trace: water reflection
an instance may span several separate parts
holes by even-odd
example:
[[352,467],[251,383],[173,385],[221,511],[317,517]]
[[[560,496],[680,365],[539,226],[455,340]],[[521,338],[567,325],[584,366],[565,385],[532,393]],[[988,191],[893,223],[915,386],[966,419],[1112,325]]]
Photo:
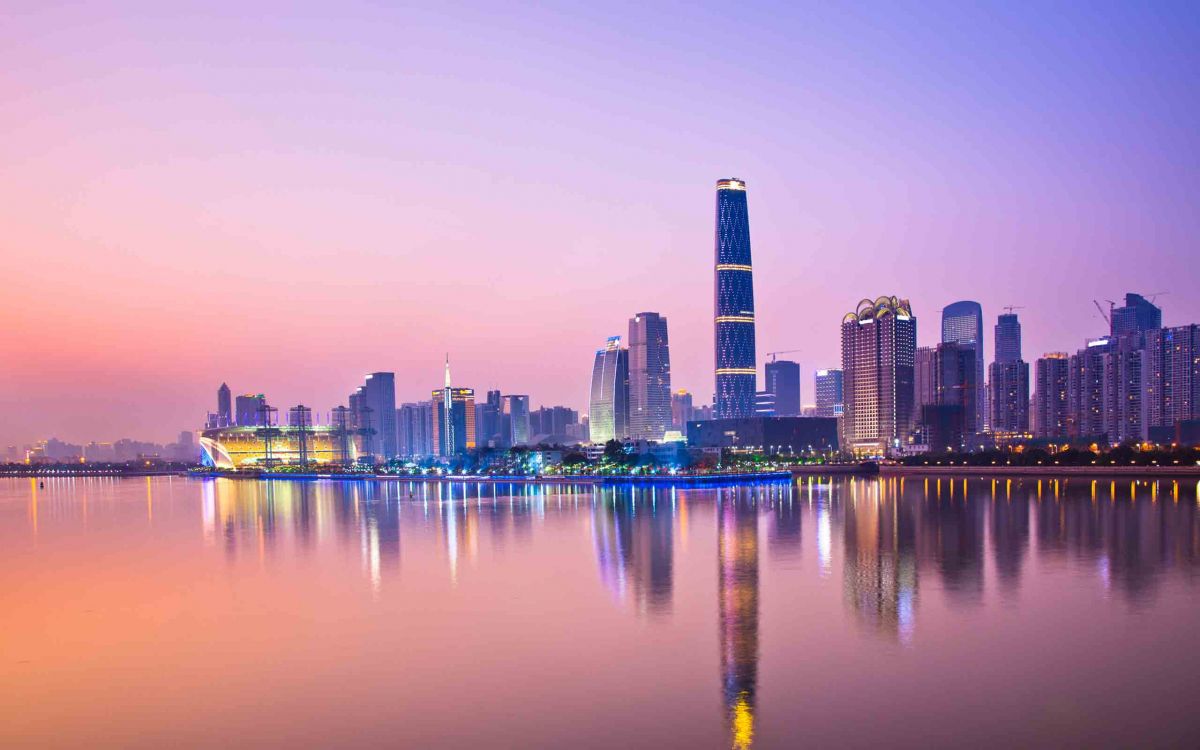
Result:
[[754,488],[721,489],[718,501],[718,606],[723,697],[734,748],[749,748],[753,740],[759,649],[758,645],[759,591],[758,546],[758,505]]
[[[52,480],[8,485],[22,501],[5,532],[20,529],[41,546],[63,530],[89,530],[120,509],[105,504],[105,488],[132,487],[127,523],[162,535],[178,527],[201,539],[211,564],[233,568],[278,569],[294,560],[326,562],[330,549],[346,556],[351,577],[360,568],[366,601],[375,607],[404,576],[458,592],[483,575],[492,559],[508,553],[536,555],[547,575],[533,583],[490,579],[489,585],[526,584],[548,598],[566,586],[585,591],[572,602],[585,607],[595,598],[603,611],[658,633],[702,608],[703,619],[718,628],[718,655],[706,646],[709,678],[719,668],[723,727],[733,748],[751,747],[759,730],[759,663],[768,640],[760,641],[760,623],[785,610],[792,590],[802,584],[829,597],[803,600],[814,621],[849,622],[848,632],[891,650],[914,647],[944,620],[993,606],[1015,607],[1040,578],[1066,570],[1130,612],[1150,607],[1169,580],[1192,586],[1200,577],[1200,487],[1193,483],[1093,480],[820,479],[703,489],[370,482],[153,481],[120,486],[120,480]],[[556,565],[574,554],[582,567],[556,578]],[[177,496],[196,503],[180,514]]]
[[660,502],[657,491],[650,491],[645,499],[633,488],[607,488],[597,491],[597,501],[593,506],[593,537],[602,580],[618,600],[624,601],[631,589],[637,612],[658,616],[670,613],[672,600],[673,544],[674,522],[672,505],[666,500]]

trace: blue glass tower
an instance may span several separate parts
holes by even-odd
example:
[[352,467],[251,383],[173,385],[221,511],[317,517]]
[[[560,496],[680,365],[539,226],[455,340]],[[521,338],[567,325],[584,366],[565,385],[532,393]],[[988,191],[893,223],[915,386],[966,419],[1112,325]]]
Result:
[[718,180],[716,203],[714,304],[715,308],[715,418],[741,418],[754,416],[755,407],[756,373],[755,327],[751,251],[745,181],[734,178]]

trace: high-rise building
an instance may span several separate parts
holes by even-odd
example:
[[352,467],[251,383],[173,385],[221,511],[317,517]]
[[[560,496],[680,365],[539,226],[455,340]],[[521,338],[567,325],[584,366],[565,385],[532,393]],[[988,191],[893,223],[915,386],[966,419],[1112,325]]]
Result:
[[1017,315],[1013,313],[999,315],[995,326],[996,348],[996,359],[989,368],[989,388],[990,430],[995,433],[1008,436],[1026,435],[1029,431],[1029,365],[1022,360],[1021,345],[1021,328]]
[[1141,441],[1146,435],[1143,425],[1143,372],[1145,341],[1145,333],[1133,332],[1113,337],[1107,351],[1102,355],[1104,434],[1109,442]]
[[231,391],[229,387],[226,383],[222,383],[217,392],[217,410],[216,414],[217,418],[216,423],[216,427],[228,427],[233,424],[232,419],[233,415],[231,403]]
[[918,417],[927,443],[935,450],[958,449],[969,446],[973,436],[978,433],[976,401],[979,394],[976,378],[976,347],[972,344],[943,343],[934,348],[932,375],[933,400],[923,404]]
[[373,430],[370,442],[370,452],[386,459],[394,458],[398,455],[397,442],[395,390],[395,374],[390,372],[375,372],[366,376],[364,383],[357,391],[353,402],[358,414],[364,415],[361,426]]
[[1070,361],[1066,352],[1051,352],[1036,361],[1035,370],[1035,382],[1033,400],[1033,420],[1035,427],[1034,433],[1037,438],[1058,439],[1067,437],[1069,420],[1069,379]]
[[986,410],[985,369],[985,359],[982,311],[981,305],[974,301],[958,301],[946,306],[942,313],[942,343],[967,344],[975,347],[976,376],[975,380],[977,392],[973,402],[974,414],[972,421],[976,432],[987,432],[989,417]]
[[989,374],[990,406],[992,412],[991,429],[994,434],[1014,436],[1027,434],[1029,430],[1029,364],[1019,359],[1002,362],[998,361],[991,364]]
[[737,418],[753,416],[757,374],[751,250],[745,181],[734,179],[721,179],[717,183],[716,206],[714,303],[715,315],[715,417],[720,418]]
[[816,370],[814,389],[816,396],[816,404],[815,417],[841,417],[843,413],[843,371],[838,369]]
[[641,312],[629,320],[629,433],[633,439],[660,441],[671,424],[670,391],[671,383],[667,320],[656,312]]
[[785,360],[776,360],[765,364],[765,390],[774,394],[774,416],[800,416],[801,402],[800,367],[797,362]]
[[995,362],[1009,362],[1021,359],[1021,327],[1016,313],[1006,313],[998,316],[994,331],[995,339]]
[[434,412],[432,441],[437,455],[443,458],[462,455],[476,447],[475,438],[475,417],[474,390],[470,388],[452,388],[449,360],[446,356],[444,387],[432,392],[432,399]]
[[529,395],[506,395],[504,399],[504,411],[509,423],[509,444],[513,446],[529,446],[531,437],[531,431],[529,401]]
[[914,360],[914,419],[919,424],[922,420],[924,407],[938,404],[937,347],[918,347],[915,353]]
[[497,390],[488,390],[485,402],[477,406],[476,427],[476,442],[480,447],[507,448],[511,446],[510,435],[511,429],[504,430],[504,407],[501,392]]
[[264,426],[265,416],[268,412],[265,396],[261,394],[244,394],[236,397],[235,402],[235,417],[237,426]]
[[1175,427],[1181,422],[1200,418],[1200,325],[1191,325],[1159,329],[1146,332],[1143,408],[1144,412],[1143,427],[1147,440],[1153,433]]
[[628,405],[629,395],[628,350],[622,348],[619,336],[609,337],[604,347],[596,351],[591,383],[589,421],[591,443],[604,443],[613,439],[622,440],[628,437],[629,412]]
[[576,411],[564,406],[556,406],[548,407],[544,406],[530,412],[530,444],[543,442],[556,443],[577,439],[579,416]]
[[1137,293],[1126,293],[1124,306],[1112,309],[1110,321],[1110,334],[1114,337],[1132,333],[1139,333],[1162,328],[1162,316],[1161,309]]
[[877,455],[892,451],[907,443],[913,420],[914,384],[914,361],[916,345],[916,321],[908,301],[893,297],[884,296],[875,300],[863,299],[855,311],[844,316],[841,328],[844,389],[844,407],[842,448],[855,453]]
[[1112,339],[1107,337],[1090,340],[1085,347],[1070,357],[1068,379],[1068,436],[1072,438],[1097,440],[1106,439],[1104,383],[1105,356],[1112,346]]
[[402,456],[410,458],[420,458],[435,455],[432,439],[433,423],[433,407],[432,400],[414,403],[404,403],[397,409],[398,452]]
[[684,432],[687,427],[687,422],[693,420],[693,398],[691,393],[685,390],[681,389],[671,394],[672,429]]

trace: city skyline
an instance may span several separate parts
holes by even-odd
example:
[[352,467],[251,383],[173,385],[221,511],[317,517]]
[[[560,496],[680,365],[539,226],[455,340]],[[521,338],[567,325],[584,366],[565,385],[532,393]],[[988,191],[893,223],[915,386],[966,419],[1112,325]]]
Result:
[[[0,308],[1,445],[54,437],[78,442],[130,436],[165,441],[209,411],[214,383],[269,396],[276,405],[339,403],[370,371],[396,372],[397,402],[423,401],[439,381],[442,353],[454,351],[458,381],[586,410],[587,384],[578,369],[622,314],[653,308],[672,321],[672,382],[706,405],[711,400],[711,308],[695,298],[711,281],[711,184],[724,173],[743,176],[755,190],[756,361],[774,350],[801,348],[802,381],[839,363],[836,315],[874,289],[902,289],[924,320],[955,299],[977,300],[989,322],[1006,305],[1022,305],[1025,359],[1075,349],[1107,329],[1091,302],[1160,291],[1166,327],[1200,320],[1196,265],[1187,262],[1200,220],[1189,207],[1200,183],[1190,122],[1200,100],[1188,73],[1196,23],[1181,7],[1156,13],[1059,9],[1053,20],[1011,9],[879,9],[872,20],[851,9],[741,8],[735,17],[710,8],[682,21],[644,7],[597,25],[550,8],[524,9],[502,20],[476,10],[466,36],[430,11],[353,8],[332,24],[315,12],[298,12],[272,29],[231,11],[198,18],[98,9],[72,12],[29,4],[0,29],[14,66],[0,87],[13,106],[0,145],[8,169],[0,179],[9,288]],[[706,91],[728,90],[738,129],[709,116]],[[710,51],[732,32],[756,52],[733,65]],[[411,27],[402,56],[392,44],[401,22]],[[459,260],[451,287],[439,260]],[[933,325],[924,326],[919,345],[935,344]]]

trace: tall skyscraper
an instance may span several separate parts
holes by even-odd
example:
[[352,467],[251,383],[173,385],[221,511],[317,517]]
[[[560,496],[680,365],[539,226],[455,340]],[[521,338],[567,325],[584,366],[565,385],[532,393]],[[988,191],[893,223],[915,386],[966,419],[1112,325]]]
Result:
[[972,423],[976,432],[985,432],[989,420],[986,408],[985,373],[985,361],[982,310],[981,305],[974,301],[959,301],[946,306],[942,313],[942,343],[950,343],[975,346],[976,380],[977,393],[973,403],[975,412]]
[[751,249],[745,181],[732,178],[717,181],[716,201],[714,306],[715,312],[715,418],[740,418],[752,416],[754,411],[757,373]]
[[461,455],[475,448],[475,417],[474,390],[470,388],[454,388],[451,384],[450,366],[447,355],[445,370],[444,387],[432,392],[432,399],[434,412],[432,441],[438,456],[447,457]]
[[1035,366],[1035,381],[1033,401],[1033,420],[1035,427],[1034,435],[1039,438],[1058,439],[1067,437],[1069,418],[1069,356],[1064,352],[1051,352],[1038,359]]
[[833,417],[841,417],[843,413],[843,371],[839,369],[825,369],[816,371],[814,378],[815,382],[814,387],[816,403],[816,416],[828,418]]
[[629,436],[629,393],[628,350],[622,348],[619,336],[609,337],[604,347],[596,351],[591,383],[589,423],[591,443],[604,443],[610,440],[623,440]]
[[513,446],[529,446],[531,437],[529,395],[506,395],[504,399],[504,411],[508,418],[509,426],[509,443]]
[[765,363],[765,390],[774,394],[774,415],[783,417],[794,416],[800,416],[801,400],[800,367],[797,362],[785,360],[778,360]]
[[994,331],[995,335],[995,362],[1009,362],[1021,359],[1021,327],[1016,313],[1006,313],[998,316]]
[[228,427],[233,424],[232,420],[233,412],[232,413],[231,391],[229,387],[226,383],[222,383],[217,392],[217,427]]
[[1125,306],[1112,309],[1110,324],[1110,334],[1115,337],[1126,334],[1144,332],[1162,328],[1162,318],[1161,309],[1137,293],[1126,293],[1125,298]]
[[996,359],[990,367],[988,380],[990,412],[990,430],[996,434],[1013,436],[1027,434],[1029,430],[1029,365],[1022,360],[1021,345],[1021,327],[1016,313],[999,314],[995,328],[996,346]]
[[844,316],[841,328],[844,389],[843,448],[855,453],[876,455],[895,450],[907,442],[913,421],[914,383],[914,362],[916,346],[916,321],[908,301],[884,295],[875,300],[863,299],[855,311]]
[[644,440],[661,441],[671,422],[670,393],[671,385],[667,319],[654,312],[642,312],[630,319],[628,344],[630,437]]
[[364,383],[357,391],[352,401],[352,409],[363,416],[361,428],[369,427],[373,432],[369,441],[371,452],[385,459],[391,459],[398,455],[397,443],[395,389],[395,375],[390,372],[375,372],[366,376]]

